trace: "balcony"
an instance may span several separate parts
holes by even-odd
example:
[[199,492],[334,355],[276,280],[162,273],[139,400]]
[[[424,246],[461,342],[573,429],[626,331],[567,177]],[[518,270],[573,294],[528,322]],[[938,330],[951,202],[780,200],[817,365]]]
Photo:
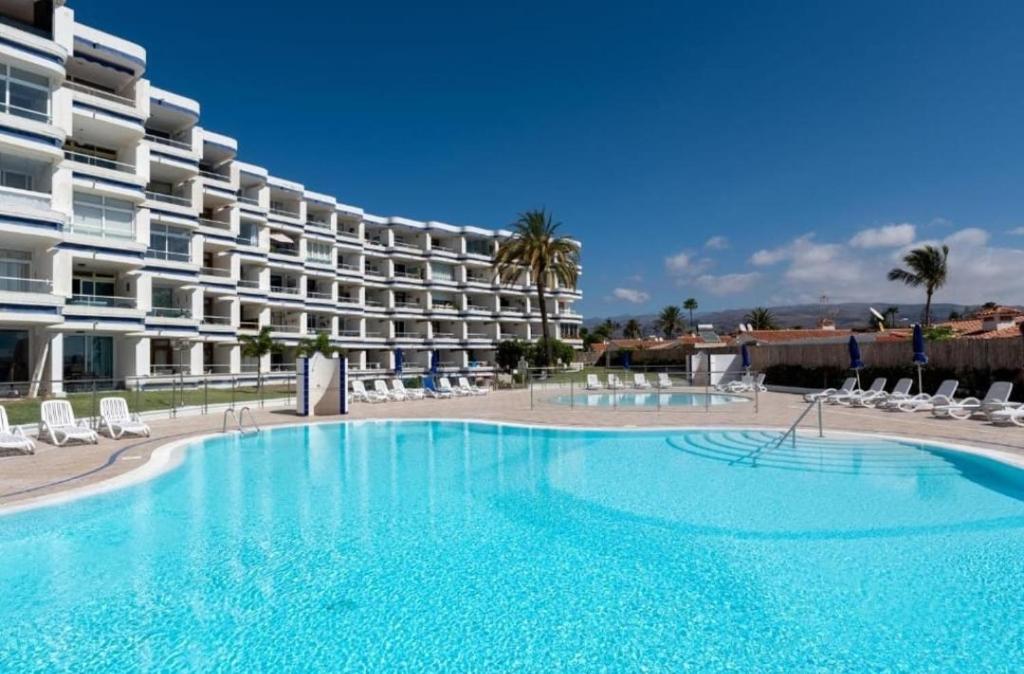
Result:
[[325,220],[318,218],[311,217],[307,217],[306,224],[307,226],[315,228],[322,229],[330,231],[331,226],[329,220]]
[[135,309],[137,305],[135,297],[80,294],[75,294],[67,299],[67,304],[77,306],[129,309]]
[[394,301],[394,308],[401,309],[422,310],[423,307],[420,303],[407,301]]
[[358,328],[354,329],[349,329],[339,329],[338,336],[343,337],[356,338],[361,337],[361,332]]
[[0,186],[0,208],[14,211],[48,213],[52,213],[52,196],[48,193]]
[[50,123],[51,117],[48,111],[44,110],[38,110],[0,102],[0,112],[9,114],[44,123]]
[[359,266],[360,265],[356,265],[347,263],[339,263],[336,268],[341,271],[355,273],[359,273],[361,270]]
[[270,253],[277,255],[293,257],[298,257],[299,252],[297,247],[271,244]]
[[112,239],[124,242],[135,242],[134,223],[100,222],[88,220],[76,212],[75,219],[66,223],[63,230],[71,234],[91,236],[106,239]]
[[191,309],[180,307],[154,307],[147,313],[151,317],[159,318],[182,319],[190,319],[192,315]]
[[212,315],[204,315],[201,322],[204,324],[218,326],[231,326],[232,322],[232,316]]
[[143,138],[152,143],[162,145],[184,151],[190,152],[192,151],[192,147],[191,143],[180,140],[151,133],[146,133]]
[[122,96],[82,81],[69,78],[65,81],[64,86],[71,90],[100,98],[110,102],[132,108],[136,108],[136,102],[133,98]]
[[147,258],[186,263],[191,263],[191,255],[188,253],[163,250],[152,248],[148,248],[145,254]]
[[284,294],[298,296],[301,294],[300,288],[296,286],[291,286],[271,285],[270,292],[280,294]]
[[421,271],[399,271],[397,270],[393,272],[393,278],[403,279],[407,279],[412,280],[419,281],[423,280],[423,275]]
[[485,305],[473,304],[470,303],[466,305],[466,311],[478,313],[493,313],[493,307],[489,307]]
[[269,209],[269,213],[279,216],[294,219],[300,219],[301,215],[298,211],[294,211],[286,209],[276,208],[272,207]]
[[229,183],[231,179],[229,175],[224,175],[213,171],[200,169],[199,174],[201,177],[218,182]]
[[232,271],[230,269],[226,269],[214,267],[208,267],[204,266],[200,268],[200,274],[205,276],[216,277],[222,279],[231,279],[232,275]]
[[328,300],[328,301],[333,299],[333,294],[330,292],[308,291],[308,289],[306,295],[308,299],[324,300]]
[[259,331],[260,325],[258,320],[241,320],[238,327],[239,331]]
[[298,333],[301,331],[298,323],[271,323],[269,327],[271,328],[272,332],[285,333]]
[[134,175],[136,170],[134,165],[114,160],[104,157],[71,150],[64,150],[64,158],[78,164],[82,164],[94,167],[131,174]]
[[190,208],[192,207],[192,200],[191,198],[147,190],[145,193],[146,197],[151,200]]

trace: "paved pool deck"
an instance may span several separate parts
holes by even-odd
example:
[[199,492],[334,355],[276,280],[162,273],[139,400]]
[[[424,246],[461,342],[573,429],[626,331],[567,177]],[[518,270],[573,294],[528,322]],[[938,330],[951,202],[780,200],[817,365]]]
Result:
[[[467,419],[554,426],[612,428],[652,427],[787,428],[807,406],[800,396],[786,393],[761,393],[753,400],[709,407],[673,407],[649,408],[569,406],[553,402],[551,398],[568,393],[568,389],[552,388],[530,391],[494,391],[485,396],[372,404],[353,403],[350,415],[300,418],[291,409],[257,409],[254,417],[261,427],[317,421],[373,419]],[[145,466],[154,450],[162,445],[222,431],[223,411],[204,415],[149,420],[153,437],[115,440],[103,437],[98,444],[55,447],[39,439],[35,455],[0,457],[0,509],[50,500],[63,492],[94,489],[98,484]],[[897,436],[962,446],[1024,467],[1024,429],[1017,427],[998,427],[981,420],[959,421],[933,418],[929,413],[908,414],[826,405],[823,409],[825,435],[841,431]],[[812,409],[801,425],[802,432],[817,433],[817,413]]]

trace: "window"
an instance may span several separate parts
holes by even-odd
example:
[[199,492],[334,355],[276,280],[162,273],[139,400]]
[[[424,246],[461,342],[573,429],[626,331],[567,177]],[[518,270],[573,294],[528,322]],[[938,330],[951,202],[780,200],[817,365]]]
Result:
[[110,379],[113,375],[113,338],[108,336],[78,335],[67,335],[64,339],[64,356],[63,367],[65,380],[96,379]]
[[490,241],[482,239],[467,239],[466,244],[466,249],[467,253],[476,255],[491,256],[493,248]]
[[[12,189],[43,192],[49,189],[49,182],[48,177],[53,168],[48,163],[7,154],[0,154],[0,185]],[[5,196],[5,201],[11,198]]]
[[332,246],[329,244],[311,241],[307,242],[307,257],[310,261],[317,262],[323,262],[330,263]]
[[30,344],[28,330],[0,330],[0,381],[4,382],[9,385],[14,382],[25,382],[29,377],[29,350]]
[[47,78],[19,69],[0,64],[0,110],[7,113],[39,121],[48,122],[50,118],[50,91],[49,82]]
[[19,292],[28,292],[31,288],[31,264],[32,256],[30,252],[0,249],[0,290]]
[[75,192],[73,198],[74,216],[70,231],[107,238],[130,239],[134,237],[134,205],[130,202],[88,193]]
[[258,244],[258,225],[244,221],[240,223],[240,229],[239,242],[244,245],[257,246]]
[[438,281],[454,281],[454,266],[435,263],[431,263],[431,279]]
[[115,277],[111,275],[97,274],[83,274],[74,274],[72,281],[72,291],[73,295],[82,296],[86,298],[112,298],[115,294]]
[[151,226],[150,245],[146,255],[160,259],[187,262],[192,258],[190,254],[191,234],[186,228],[168,226],[163,224],[153,223]]

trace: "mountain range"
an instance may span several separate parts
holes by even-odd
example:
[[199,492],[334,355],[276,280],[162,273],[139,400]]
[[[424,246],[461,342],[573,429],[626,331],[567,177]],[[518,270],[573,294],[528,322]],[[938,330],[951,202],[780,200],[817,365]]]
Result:
[[[870,307],[883,313],[890,305],[882,302],[874,304],[864,303],[841,303],[825,305],[815,304],[791,305],[767,307],[775,319],[776,325],[781,328],[814,328],[823,316],[831,318],[839,328],[862,328],[871,326]],[[734,332],[749,312],[749,307],[723,310],[694,312],[694,322],[701,324],[712,324],[719,333]],[[657,333],[657,314],[621,314],[612,316],[589,317],[584,320],[584,326],[591,328],[609,319],[621,325],[632,319],[639,321],[645,335]],[[909,325],[922,319],[924,304],[906,304],[900,306],[895,326]],[[953,311],[963,314],[979,307],[935,302],[932,306],[932,314],[935,320],[945,320]],[[683,311],[684,319],[688,319],[688,312]]]

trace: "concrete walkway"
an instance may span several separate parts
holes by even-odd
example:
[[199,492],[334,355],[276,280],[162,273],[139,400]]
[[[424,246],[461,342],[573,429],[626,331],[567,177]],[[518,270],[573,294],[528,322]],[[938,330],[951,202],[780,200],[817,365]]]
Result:
[[[372,404],[355,403],[349,417],[318,417],[314,420],[443,418],[488,420],[545,425],[592,427],[758,427],[787,428],[807,406],[799,396],[781,393],[763,393],[753,400],[709,407],[681,407],[643,408],[571,407],[551,401],[555,396],[567,394],[569,390],[553,388],[548,390],[495,392],[479,397]],[[39,440],[36,455],[0,457],[0,507],[32,501],[63,491],[78,489],[126,473],[145,464],[153,450],[168,442],[221,431],[222,413],[206,415],[152,421],[152,439],[102,439],[98,445],[79,445],[57,448]],[[926,413],[900,414],[874,410],[824,406],[824,431],[847,431],[901,436],[976,447],[981,451],[1024,466],[1024,428],[997,427],[982,421],[939,420]],[[289,410],[256,410],[256,421],[263,427],[304,421]],[[800,428],[817,432],[817,415],[812,410]]]

